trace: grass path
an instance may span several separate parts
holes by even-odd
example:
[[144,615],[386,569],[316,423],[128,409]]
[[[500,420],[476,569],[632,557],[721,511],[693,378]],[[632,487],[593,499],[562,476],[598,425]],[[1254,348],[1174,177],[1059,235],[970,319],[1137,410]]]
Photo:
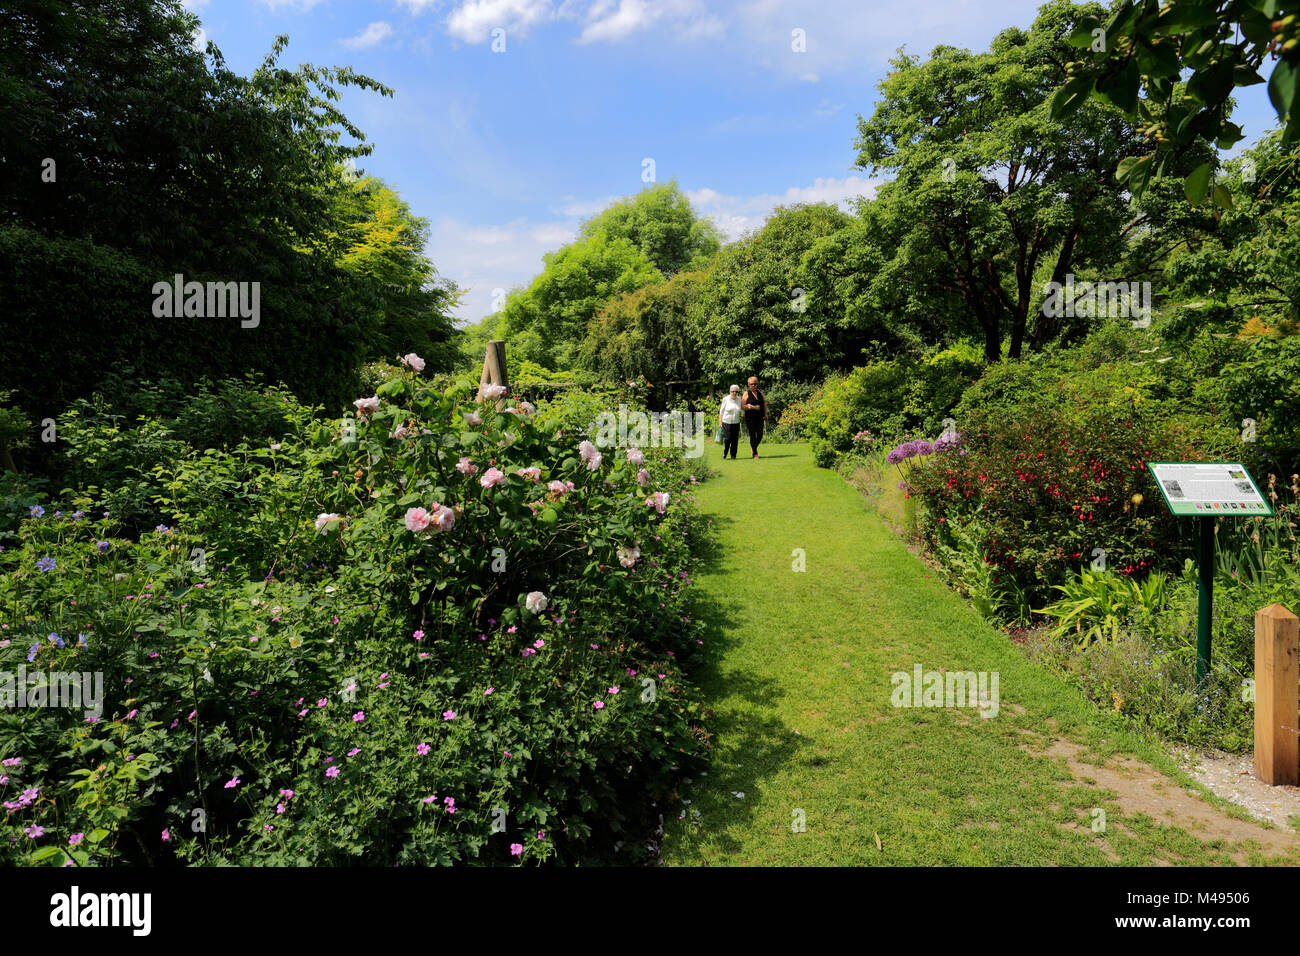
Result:
[[[668,865],[1201,864],[1300,862],[1297,835],[1258,825],[1221,801],[1206,802],[1181,786],[1190,782],[1170,761],[1133,738],[1066,684],[1033,664],[950,590],[885,527],[868,502],[834,473],[814,467],[804,446],[763,445],[764,458],[723,462],[711,444],[710,465],[722,474],[699,487],[700,504],[714,519],[720,550],[697,582],[711,614],[714,669],[703,681],[715,733],[713,767],[684,787],[666,828],[662,857]],[[891,707],[891,673],[911,670],[916,662],[930,670],[999,672],[1000,711],[988,720],[971,708]],[[792,571],[793,549],[804,549],[807,571]],[[1092,831],[1097,808],[1106,813],[1105,832]],[[800,810],[807,829],[794,831]]]

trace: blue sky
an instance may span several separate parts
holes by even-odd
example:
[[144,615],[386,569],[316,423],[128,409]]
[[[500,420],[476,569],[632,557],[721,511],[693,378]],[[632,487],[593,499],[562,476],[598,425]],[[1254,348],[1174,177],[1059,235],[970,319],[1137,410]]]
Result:
[[[899,46],[923,55],[941,42],[980,51],[1005,26],[1030,26],[1039,5],[1035,0],[857,0],[704,2],[700,0],[185,0],[231,67],[246,75],[265,57],[276,34],[290,35],[283,65],[351,66],[396,90],[392,99],[355,91],[345,92],[342,107],[376,148],[360,167],[387,180],[432,227],[426,251],[442,274],[468,290],[457,316],[474,321],[492,311],[493,290],[526,284],[542,267],[541,255],[572,239],[582,219],[642,186],[643,160],[653,159],[658,181],[676,179],[700,212],[713,218],[730,239],[758,226],[776,204],[804,201],[848,202],[874,188],[865,173],[852,169],[857,114],[870,115],[890,57]],[[1241,92],[1237,117],[1250,142],[1274,125],[1261,85]],[[803,31],[805,50],[795,51],[795,30]]]

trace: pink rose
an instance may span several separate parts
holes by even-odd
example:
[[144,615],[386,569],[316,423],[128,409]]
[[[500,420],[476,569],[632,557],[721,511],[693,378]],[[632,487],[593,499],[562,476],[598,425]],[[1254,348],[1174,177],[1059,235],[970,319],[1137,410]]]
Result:
[[439,531],[448,531],[452,529],[455,523],[455,515],[453,509],[446,507],[441,507],[432,515],[432,522]]
[[504,395],[507,390],[503,385],[490,384],[481,386],[481,396],[483,400],[495,400]]
[[548,483],[548,490],[554,494],[560,496],[566,494],[569,489],[564,482],[557,480],[553,480]]
[[645,457],[638,447],[630,447],[627,452],[627,459],[631,464],[640,465],[644,463]]
[[518,469],[515,473],[533,482],[538,482],[540,479],[540,467],[531,467]]
[[649,484],[650,478],[649,472],[643,468],[638,471],[637,476],[637,482],[643,487]]
[[430,514],[426,509],[419,507],[415,507],[407,510],[405,516],[405,527],[412,532],[421,532],[427,529],[430,523],[431,518]]
[[654,507],[659,514],[664,514],[670,497],[669,492],[656,492],[646,499],[645,504],[648,506]]
[[478,426],[482,424],[482,419],[476,410],[463,415],[467,426]]
[[415,353],[409,353],[401,359],[402,364],[412,369],[417,373],[423,371],[426,366],[425,361]]
[[457,471],[463,475],[470,476],[478,472],[478,467],[471,462],[469,457],[461,457],[456,467]]
[[379,400],[377,396],[372,397],[355,400],[354,405],[360,415],[367,416],[379,409]]
[[620,564],[625,568],[634,566],[640,555],[639,549],[635,547],[625,548],[619,548],[617,553]]
[[497,468],[493,467],[487,470],[480,480],[481,486],[487,490],[506,480],[505,474]]

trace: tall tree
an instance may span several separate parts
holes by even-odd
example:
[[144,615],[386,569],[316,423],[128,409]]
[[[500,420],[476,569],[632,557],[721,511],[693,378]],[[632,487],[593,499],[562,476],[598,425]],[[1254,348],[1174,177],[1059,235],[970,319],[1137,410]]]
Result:
[[704,374],[718,382],[755,374],[770,382],[819,380],[829,370],[844,366],[846,357],[840,341],[845,329],[845,311],[832,286],[823,283],[821,293],[812,292],[815,278],[808,262],[818,241],[847,228],[851,217],[830,203],[779,207],[758,233],[724,248],[700,288],[698,310]]
[[674,181],[651,185],[634,194],[616,202],[583,224],[580,235],[587,237],[603,234],[610,239],[625,238],[639,249],[660,272],[669,276],[688,268],[699,268],[721,247],[718,232],[712,221],[698,217],[690,202]]
[[[1125,197],[1111,173],[1120,159],[1138,153],[1142,138],[1118,110],[1098,103],[1085,103],[1067,127],[1050,120],[1050,98],[1062,81],[1070,49],[1067,39],[1083,16],[1102,12],[1097,4],[1078,6],[1061,0],[1043,6],[1030,31],[1011,28],[998,34],[987,53],[975,54],[950,47],[937,47],[927,61],[901,54],[881,86],[883,94],[870,121],[860,117],[857,162],[861,168],[896,177],[880,189],[882,228],[896,252],[885,273],[923,300],[948,306],[958,302],[983,333],[986,361],[1000,360],[1004,340],[1013,359],[1021,354],[1043,282],[1085,267],[1104,267],[1119,258],[1129,214]],[[1034,340],[1041,347],[1054,333],[1047,318],[1040,316],[1041,330]]]

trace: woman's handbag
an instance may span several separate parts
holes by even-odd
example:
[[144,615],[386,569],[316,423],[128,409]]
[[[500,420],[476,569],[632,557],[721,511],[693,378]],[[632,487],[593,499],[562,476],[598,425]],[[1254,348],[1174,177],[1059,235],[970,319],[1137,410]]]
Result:
[[723,439],[723,428],[720,424],[715,433],[714,439],[715,443],[722,443]]

